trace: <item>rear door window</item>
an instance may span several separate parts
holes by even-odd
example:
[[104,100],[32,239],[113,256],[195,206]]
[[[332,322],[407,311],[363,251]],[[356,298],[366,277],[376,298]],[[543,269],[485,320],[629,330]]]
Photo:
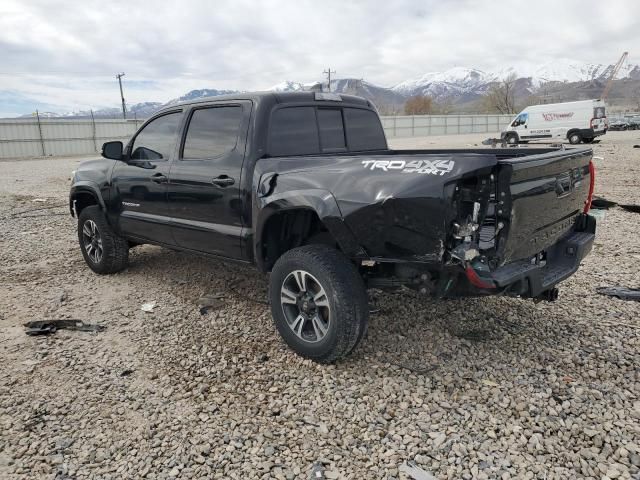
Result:
[[216,107],[196,109],[193,113],[187,131],[182,155],[183,159],[208,159],[218,157],[230,152],[236,148],[242,115],[242,106],[221,106]]
[[320,148],[316,118],[315,107],[289,107],[279,109],[274,112],[271,120],[270,143],[270,154],[274,156],[286,156],[310,154],[316,154],[320,152]]
[[333,109],[319,108],[317,112],[318,123],[320,135],[320,140],[322,152],[341,152],[346,151],[346,144],[344,128],[341,109]]
[[387,149],[386,141],[379,118],[376,113],[370,110],[351,108],[344,108],[344,115],[348,145],[349,151],[378,150]]

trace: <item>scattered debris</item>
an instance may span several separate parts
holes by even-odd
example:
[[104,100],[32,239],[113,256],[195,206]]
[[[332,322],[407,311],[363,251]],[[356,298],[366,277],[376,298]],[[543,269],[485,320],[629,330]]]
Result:
[[200,314],[203,315],[207,314],[210,311],[219,309],[224,306],[224,302],[221,300],[224,296],[221,294],[211,294],[209,295],[205,295],[199,298],[196,303],[200,308]]
[[493,147],[494,148],[496,148],[499,143],[502,148],[507,148],[507,144],[504,139],[494,138],[488,138],[480,142],[484,145],[489,145]]
[[53,334],[58,330],[62,329],[92,332],[99,332],[105,330],[106,327],[101,325],[84,323],[84,321],[72,319],[59,319],[55,320],[41,320],[28,322],[23,325],[27,328],[26,334],[32,336]]
[[597,293],[618,298],[622,300],[629,300],[640,301],[640,289],[629,288],[616,286],[614,287],[600,287],[596,288]]
[[482,382],[484,385],[492,387],[498,387],[499,385],[499,384],[493,381],[487,379],[483,379]]
[[146,303],[142,304],[141,309],[144,313],[145,312],[149,313],[153,311],[153,310],[156,306],[156,302],[148,302],[150,303]]
[[130,375],[135,371],[132,369],[124,369],[120,374],[121,377],[125,377]]
[[31,201],[39,203],[46,203],[47,201],[47,199],[43,198],[35,198]]
[[633,145],[633,148],[640,148],[640,145]]
[[619,207],[627,211],[634,213],[640,213],[640,205],[635,205],[631,204],[625,205],[620,204]]
[[591,208],[596,209],[603,209],[607,210],[612,207],[618,206],[617,202],[610,201],[606,199],[603,197],[594,197],[591,204]]
[[413,461],[408,461],[399,466],[399,471],[404,473],[412,479],[415,480],[437,480],[434,476],[420,467]]
[[325,480],[326,478],[324,472],[325,474],[325,469],[323,465],[321,465],[323,464],[318,462],[313,465],[310,474],[310,480]]

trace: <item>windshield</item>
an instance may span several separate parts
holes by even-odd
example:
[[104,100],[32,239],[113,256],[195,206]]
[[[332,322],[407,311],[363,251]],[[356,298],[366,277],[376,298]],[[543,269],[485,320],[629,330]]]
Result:
[[528,113],[520,113],[514,120],[511,125],[513,127],[517,127],[526,124],[528,119]]

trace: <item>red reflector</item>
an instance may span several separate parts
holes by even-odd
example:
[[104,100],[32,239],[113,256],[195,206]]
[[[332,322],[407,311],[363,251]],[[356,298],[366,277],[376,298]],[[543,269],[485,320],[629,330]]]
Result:
[[466,275],[471,284],[478,288],[485,289],[491,289],[495,288],[493,283],[488,283],[482,280],[471,266],[467,266],[465,270]]
[[587,200],[585,202],[583,213],[588,213],[591,207],[593,196],[595,184],[595,169],[592,159],[589,164],[590,184],[588,196]]

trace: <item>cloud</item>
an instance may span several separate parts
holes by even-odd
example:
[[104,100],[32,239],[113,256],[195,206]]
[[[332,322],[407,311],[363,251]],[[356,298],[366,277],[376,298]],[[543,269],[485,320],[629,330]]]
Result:
[[263,89],[284,80],[312,81],[321,79],[324,68],[336,69],[338,77],[354,76],[388,86],[422,74],[462,66],[491,70],[519,64],[542,63],[562,56],[597,63],[613,63],[623,51],[639,43],[640,2],[634,0],[601,2],[590,0],[540,1],[400,0],[395,2],[347,1],[204,0],[182,1],[113,1],[3,0],[0,10],[0,90],[66,109],[117,106],[120,98],[114,73],[125,71],[125,93],[128,103],[169,100],[193,88]]

